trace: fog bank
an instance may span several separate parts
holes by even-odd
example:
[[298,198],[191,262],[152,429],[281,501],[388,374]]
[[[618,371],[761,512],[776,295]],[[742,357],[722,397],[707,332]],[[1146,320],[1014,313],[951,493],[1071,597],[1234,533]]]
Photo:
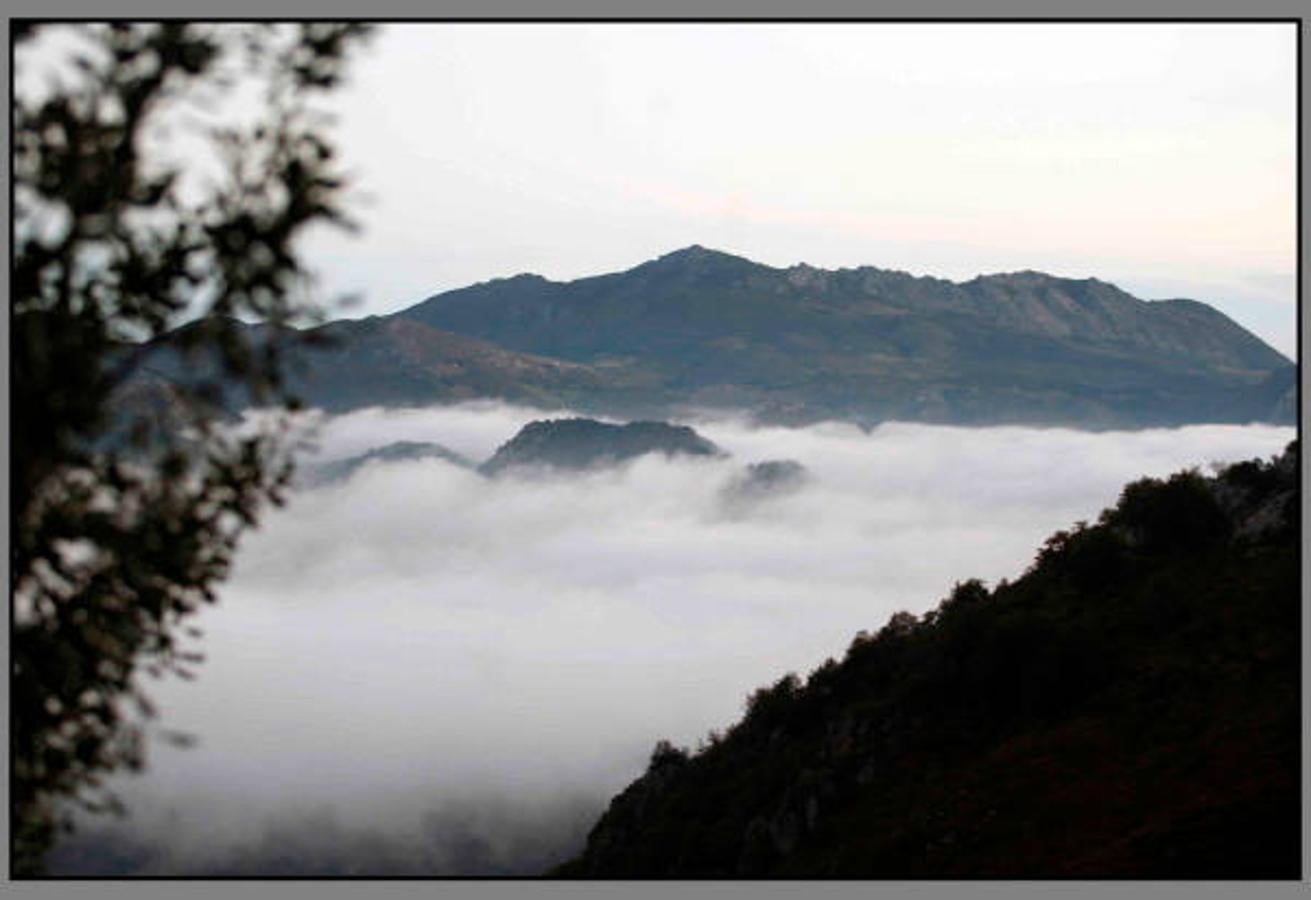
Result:
[[[346,482],[302,492],[248,536],[217,607],[199,616],[205,660],[196,681],[156,683],[162,725],[199,738],[191,750],[152,745],[147,774],[113,782],[133,812],[124,822],[89,821],[51,859],[64,872],[167,874],[500,874],[537,872],[575,850],[610,796],[641,772],[657,738],[688,745],[737,719],[747,693],[793,669],[803,676],[830,656],[840,657],[858,629],[876,630],[895,610],[923,611],[936,605],[958,579],[1017,577],[1049,534],[1112,504],[1126,481],[1277,452],[1295,435],[1292,428],[1217,426],[1101,433],[1022,428],[971,429],[892,423],[867,431],[833,422],[805,428],[756,427],[722,416],[689,423],[733,455],[728,460],[646,457],[619,469],[553,477],[511,475],[491,480],[438,459],[368,464]],[[325,421],[315,459],[340,459],[398,440],[432,440],[479,462],[540,412],[493,403],[423,410],[357,412]],[[749,462],[796,459],[811,476],[800,490],[746,504],[726,504],[721,492]]]

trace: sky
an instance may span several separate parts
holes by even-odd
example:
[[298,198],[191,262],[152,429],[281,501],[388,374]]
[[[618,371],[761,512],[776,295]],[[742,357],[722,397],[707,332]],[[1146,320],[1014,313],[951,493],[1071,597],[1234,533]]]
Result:
[[[304,491],[247,535],[217,604],[193,620],[204,632],[196,680],[146,684],[161,713],[156,727],[190,733],[196,746],[178,750],[151,739],[146,775],[114,779],[131,815],[123,821],[89,821],[50,861],[56,873],[219,874],[482,874],[539,872],[574,852],[611,797],[641,773],[658,739],[689,747],[740,718],[747,694],[793,670],[803,677],[830,657],[841,657],[859,630],[877,631],[895,610],[923,613],[944,598],[957,580],[1019,577],[1048,535],[1113,504],[1124,484],[1139,477],[1278,453],[1295,434],[1291,427],[1205,426],[1120,432],[1019,428],[966,429],[892,422],[867,431],[833,422],[798,429],[756,427],[721,416],[693,422],[698,431],[732,454],[724,459],[644,457],[623,468],[552,477],[512,474],[489,480],[439,459],[366,465],[346,482]],[[397,440],[437,441],[477,462],[542,412],[488,401],[443,408],[361,411],[326,420],[318,437],[320,460],[343,458]],[[734,500],[724,493],[749,463],[780,458],[801,462],[810,479],[793,493]]]
[[363,233],[317,235],[305,245],[328,294],[358,297],[346,315],[389,313],[440,291],[527,271],[562,280],[624,269],[694,242],[772,265],[875,266],[961,280],[983,273],[1029,269],[1108,280],[1147,300],[1184,296],[1213,304],[1290,357],[1295,352],[1296,122],[1294,26],[1277,24],[429,24],[385,25],[357,60],[350,84],[332,100]]

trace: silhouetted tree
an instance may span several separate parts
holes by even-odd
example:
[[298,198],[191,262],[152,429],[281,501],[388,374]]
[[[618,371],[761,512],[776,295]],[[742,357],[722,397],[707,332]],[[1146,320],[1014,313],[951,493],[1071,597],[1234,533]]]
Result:
[[902,636],[913,632],[919,623],[919,619],[914,614],[907,611],[902,610],[894,613],[879,632],[880,636]]
[[[290,401],[279,372],[279,341],[244,342],[239,320],[257,320],[277,328],[306,320],[314,305],[295,241],[316,222],[346,225],[333,149],[309,97],[339,83],[347,51],[367,30],[356,24],[206,25],[176,22],[70,25],[14,23],[12,338],[12,806],[16,823],[12,858],[15,874],[33,874],[73,801],[93,810],[117,806],[100,781],[111,770],[142,765],[142,720],[151,710],[141,688],[141,672],[186,674],[191,655],[179,643],[186,616],[214,597],[214,585],[227,574],[238,536],[268,502],[279,502],[289,471],[276,423],[238,436],[220,425],[213,403],[219,382],[240,382],[256,401],[284,408]],[[199,320],[177,343],[204,355],[210,378],[161,386],[162,405],[142,404],[129,388],[151,341],[189,319]]]
[[1124,535],[1130,544],[1148,550],[1173,550],[1191,547],[1201,549],[1228,536],[1230,525],[1204,478],[1194,470],[1188,470],[1173,475],[1165,481],[1150,478],[1137,480],[1125,487],[1115,508],[1103,514],[1102,521]]
[[649,769],[656,770],[668,765],[686,762],[689,755],[685,749],[677,747],[666,739],[660,739],[653,749],[649,763]]
[[973,578],[954,584],[950,595],[941,602],[938,608],[939,615],[944,613],[976,607],[986,601],[990,595],[986,586],[980,579]]

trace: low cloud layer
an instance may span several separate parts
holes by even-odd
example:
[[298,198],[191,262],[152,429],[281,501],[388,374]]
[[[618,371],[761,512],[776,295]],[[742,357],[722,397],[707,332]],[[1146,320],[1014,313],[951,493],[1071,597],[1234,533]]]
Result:
[[[645,457],[621,469],[555,477],[508,476],[491,480],[437,459],[366,465],[345,483],[304,491],[247,538],[218,607],[202,614],[204,663],[195,682],[156,685],[163,726],[193,733],[199,745],[185,750],[154,746],[146,775],[115,781],[133,814],[122,822],[87,821],[51,860],[68,872],[176,874],[500,874],[537,872],[576,850],[611,795],[640,773],[657,738],[689,745],[738,718],[748,692],[792,669],[803,676],[830,656],[840,657],[858,629],[877,629],[895,610],[925,611],[962,579],[1016,577],[1049,533],[1098,514],[1134,477],[1276,453],[1295,435],[1289,428],[1216,426],[1099,434],[1057,429],[970,429],[889,423],[868,432],[838,423],[795,429],[750,427],[740,420],[709,418],[689,424],[733,454],[728,460]],[[356,412],[323,423],[316,459],[340,459],[398,440],[434,440],[478,462],[540,412],[482,402],[442,409]],[[723,492],[748,462],[797,459],[810,473],[801,489],[748,504],[725,503]]]

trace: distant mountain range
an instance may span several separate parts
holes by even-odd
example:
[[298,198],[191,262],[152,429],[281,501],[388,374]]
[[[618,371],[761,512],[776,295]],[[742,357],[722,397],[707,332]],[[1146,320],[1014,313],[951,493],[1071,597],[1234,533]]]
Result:
[[[689,427],[651,421],[616,424],[576,417],[565,419],[540,420],[527,423],[480,465],[440,444],[431,442],[397,441],[346,458],[305,464],[296,471],[296,486],[309,489],[345,482],[367,466],[435,459],[491,478],[513,470],[567,474],[616,467],[649,454],[677,457],[727,459],[732,455]],[[765,460],[748,464],[721,488],[721,498],[730,511],[742,512],[762,500],[791,493],[803,487],[810,476],[804,466],[794,460]]]
[[[524,274],[442,293],[390,316],[332,322],[311,332],[331,344],[295,352],[291,382],[308,403],[333,412],[374,405],[421,405],[485,397],[629,418],[670,418],[695,408],[747,410],[759,420],[793,424],[836,418],[867,424],[890,419],[960,424],[1056,424],[1087,428],[1136,427],[1204,422],[1295,422],[1297,366],[1212,307],[1190,300],[1142,301],[1098,279],[1066,279],[1031,271],[984,276],[960,283],[869,267],[830,271],[802,265],[779,269],[694,245],[622,272],[564,282]],[[153,371],[179,374],[179,366],[157,360]]]

